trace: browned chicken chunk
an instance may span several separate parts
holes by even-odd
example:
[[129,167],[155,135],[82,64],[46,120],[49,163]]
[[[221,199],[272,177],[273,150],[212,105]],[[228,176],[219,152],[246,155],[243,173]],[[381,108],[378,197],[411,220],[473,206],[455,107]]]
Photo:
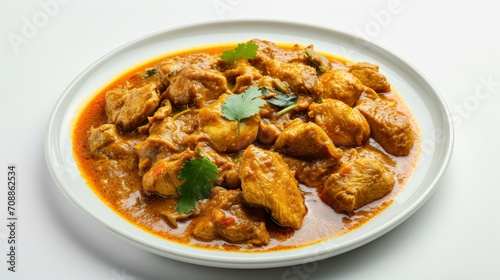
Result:
[[375,141],[381,145],[384,150],[393,155],[398,156],[403,156],[408,155],[413,145],[415,138],[411,123],[408,117],[403,113],[397,110],[395,103],[380,99],[374,100],[368,99],[358,100],[356,107],[363,115],[370,126],[372,136]]
[[267,209],[278,224],[285,227],[290,227],[294,229],[299,229],[307,210],[297,181],[294,177],[294,174],[278,153],[266,150],[250,145],[245,151],[241,159],[239,172],[241,181],[241,187],[245,201],[252,205],[261,206]]
[[155,112],[153,116],[148,118],[148,121],[151,123],[162,120],[166,118],[171,114],[172,110],[172,106],[170,102],[166,99],[164,100],[163,100],[158,108]]
[[174,196],[165,197],[162,204],[158,205],[157,212],[165,217],[170,225],[174,228],[178,228],[179,223],[187,220],[200,214],[200,209],[196,208],[192,211],[188,213],[181,213],[177,212],[176,208],[180,197]]
[[373,158],[359,158],[342,164],[337,173],[331,175],[325,183],[322,193],[322,197],[336,212],[351,212],[365,205],[383,197],[391,191],[395,182],[392,173],[379,161]]
[[274,78],[270,76],[263,76],[262,78],[256,81],[255,85],[259,87],[259,88],[263,87],[269,89],[281,92],[286,94],[290,94],[290,89],[289,89],[287,84],[280,80],[276,78]]
[[322,128],[331,139],[336,146],[360,146],[370,135],[370,128],[366,120],[363,116],[357,109],[353,109],[343,102],[335,99],[324,99],[322,103],[314,103],[309,106],[309,116],[318,126]]
[[304,51],[306,55],[308,62],[308,64],[314,67],[318,73],[324,73],[332,68],[330,60],[324,56],[317,53],[314,49],[313,45],[308,45],[310,46],[306,47]]
[[156,66],[157,74],[158,78],[165,88],[169,86],[172,78],[174,75],[185,67],[189,65],[195,65],[203,69],[210,69],[214,67],[218,60],[213,56],[206,53],[198,53],[196,54],[192,54],[185,56],[173,56],[163,60],[159,62]]
[[299,121],[294,121],[286,126],[285,128],[278,137],[275,143],[275,148],[281,152],[293,156],[316,158],[338,158],[342,157],[342,152],[340,149],[336,148],[333,142],[321,127],[312,122],[305,123],[297,119]]
[[291,63],[287,63],[274,59],[264,60],[265,73],[278,79],[288,84],[291,91],[295,94],[306,94],[311,95],[314,97],[321,95],[321,87],[316,74],[316,70],[312,67],[298,62]]
[[261,119],[257,138],[261,143],[265,144],[270,145],[274,144],[281,132],[280,128],[274,124],[269,122],[269,120],[265,119]]
[[151,83],[140,88],[128,89],[114,89],[106,92],[106,113],[110,122],[114,123],[120,127],[125,131],[130,131],[136,128],[152,114],[153,114],[159,104],[160,99],[159,99],[155,84]]
[[321,75],[319,79],[323,87],[323,98],[328,98],[340,100],[350,106],[353,106],[360,96],[364,91],[364,85],[353,75],[347,71],[338,69],[334,69],[336,70],[331,70]]
[[90,150],[92,154],[101,158],[123,158],[129,156],[133,151],[133,146],[136,142],[127,141],[125,137],[121,136],[115,124],[105,124],[96,128],[92,128],[90,132],[89,141]]
[[338,169],[340,165],[340,161],[336,159],[332,158],[323,159],[305,160],[286,156],[282,156],[283,160],[287,163],[291,170],[295,172],[295,176],[299,182],[311,188],[321,187],[331,174],[335,173]]
[[207,157],[210,161],[216,165],[218,169],[218,179],[213,182],[216,184],[221,185],[225,182],[228,187],[233,188],[239,187],[239,181],[235,182],[236,178],[228,178],[232,172],[237,172],[237,164],[235,164],[230,156],[224,153],[219,153],[205,143],[200,141],[195,148],[196,151],[201,151],[203,155]]
[[228,92],[227,83],[225,76],[221,72],[210,69],[204,69],[195,65],[191,65],[184,68],[174,75],[171,79],[170,85],[163,94],[161,98],[167,98],[174,106],[187,105],[193,102],[199,107],[202,107],[207,101],[215,99],[224,93]]
[[395,171],[396,165],[397,163],[395,159],[377,148],[374,147],[370,145],[366,145],[355,149],[357,150],[356,151],[356,157],[372,158],[377,160],[379,161],[391,170]]
[[158,123],[154,126],[155,130],[162,130],[162,132],[154,133],[150,135],[143,141],[134,147],[139,157],[139,174],[142,175],[159,159],[164,159],[175,153],[182,151],[182,146],[179,145],[178,137],[172,133],[178,130],[177,126],[173,121],[165,119],[164,121]]
[[270,59],[275,59],[284,62],[300,62],[304,63],[308,61],[305,52],[298,45],[291,49],[284,49],[278,46],[273,42],[264,40],[256,39],[252,39],[251,42],[255,43],[258,47],[256,58],[251,61],[255,64],[260,64],[264,61]]
[[241,121],[239,125],[239,133],[238,130],[238,123],[224,118],[222,114],[221,108],[228,95],[225,94],[221,96],[214,102],[200,109],[198,117],[201,131],[205,133],[208,137],[210,145],[212,148],[219,152],[228,152],[240,150],[251,144],[256,138],[259,130],[260,116],[256,115]]
[[384,75],[380,73],[378,65],[371,64],[366,62],[361,62],[354,65],[350,67],[349,72],[356,76],[360,80],[362,84],[372,89],[378,93],[388,92],[391,88],[391,86]]
[[224,73],[228,81],[234,85],[232,92],[236,93],[240,93],[244,91],[244,89],[254,84],[258,80],[262,78],[262,74],[255,68],[249,63],[247,59],[239,59],[231,64],[231,68],[224,72]]
[[153,193],[165,196],[178,196],[178,187],[182,184],[183,180],[178,178],[178,175],[181,170],[183,163],[197,156],[197,152],[188,149],[181,153],[175,154],[168,158],[161,160],[154,164],[148,172],[144,174],[142,181],[143,188],[146,193]]
[[263,221],[264,213],[261,209],[257,209],[245,204],[241,190],[229,190],[219,187],[215,187],[212,192],[208,201],[200,206],[200,212],[204,214],[194,219],[193,223],[194,225],[193,233],[199,238],[207,240],[211,240],[223,238],[236,243],[247,242],[254,245],[265,245],[269,243],[270,237],[265,225]]
[[186,147],[184,140],[185,137],[194,131],[197,126],[196,115],[197,117],[196,110],[192,110],[192,112],[188,112],[177,118],[175,120],[171,117],[161,119],[160,114],[156,114],[149,120],[153,121],[150,126],[148,131],[149,135],[146,139],[134,147],[135,150],[139,156],[139,174],[142,175],[154,164],[159,160],[164,159],[176,153],[183,151]]

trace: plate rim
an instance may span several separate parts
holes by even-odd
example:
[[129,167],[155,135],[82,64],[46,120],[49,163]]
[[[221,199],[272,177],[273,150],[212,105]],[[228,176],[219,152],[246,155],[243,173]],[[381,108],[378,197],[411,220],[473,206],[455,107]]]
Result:
[[[134,39],[108,52],[89,65],[72,80],[60,95],[51,112],[44,140],[44,147],[46,163],[53,179],[59,189],[63,194],[75,207],[102,226],[123,239],[150,252],[170,258],[190,263],[216,267],[235,268],[270,268],[304,263],[304,259],[309,259],[314,261],[327,258],[344,253],[364,245],[380,237],[399,225],[412,215],[432,196],[449,164],[453,152],[454,138],[454,133],[451,113],[443,98],[437,89],[427,77],[417,68],[397,54],[387,48],[355,35],[326,26],[298,21],[258,19],[236,19],[238,20],[207,21],[185,24],[160,30]],[[399,61],[404,66],[414,72],[432,91],[433,96],[439,103],[444,122],[448,127],[446,134],[448,143],[441,158],[442,163],[432,181],[414,203],[404,211],[393,217],[391,222],[383,224],[378,230],[367,233],[368,236],[361,236],[356,239],[346,242],[336,251],[321,250],[316,252],[302,253],[299,258],[295,256],[278,256],[279,259],[275,260],[274,254],[269,258],[267,252],[257,253],[261,258],[241,258],[229,259],[224,256],[220,257],[211,255],[210,260],[195,253],[190,254],[180,251],[172,251],[166,252],[146,240],[140,240],[105,223],[89,211],[87,206],[81,205],[66,189],[62,178],[57,172],[54,160],[56,157],[51,147],[57,139],[54,134],[54,125],[58,111],[74,87],[95,67],[117,54],[140,43],[161,35],[197,28],[213,28],[233,24],[239,25],[246,24],[272,25],[279,24],[284,26],[320,30],[324,32],[337,34],[357,41],[364,46],[378,52],[384,53]],[[249,256],[256,253],[235,253]],[[213,252],[209,249],[197,249],[202,251]],[[304,248],[292,249],[299,250]]]

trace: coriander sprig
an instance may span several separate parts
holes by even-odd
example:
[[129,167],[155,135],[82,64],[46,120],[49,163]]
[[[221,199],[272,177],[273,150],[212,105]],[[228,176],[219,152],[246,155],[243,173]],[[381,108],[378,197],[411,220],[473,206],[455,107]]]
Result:
[[226,61],[232,62],[237,60],[241,58],[251,59],[255,58],[257,53],[258,47],[259,46],[252,42],[247,42],[249,43],[239,43],[236,48],[232,49],[233,50],[224,51],[220,56],[220,58]]
[[237,135],[239,135],[240,126],[241,120],[248,118],[259,113],[260,111],[260,107],[264,105],[265,101],[261,99],[261,94],[257,87],[253,86],[240,94],[235,94],[228,96],[221,108],[223,116],[227,119],[233,121],[237,121],[238,126],[237,131]]
[[188,161],[184,162],[178,175],[178,178],[185,180],[178,189],[178,193],[182,196],[181,197],[175,210],[179,213],[189,213],[195,208],[198,201],[207,197],[211,192],[213,187],[212,182],[218,178],[218,170],[217,166],[199,152],[197,157],[193,158]]

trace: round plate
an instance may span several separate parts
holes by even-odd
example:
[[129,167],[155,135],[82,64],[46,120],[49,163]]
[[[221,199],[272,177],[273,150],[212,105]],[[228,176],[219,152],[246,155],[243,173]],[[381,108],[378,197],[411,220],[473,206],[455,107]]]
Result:
[[[436,89],[420,72],[396,55],[374,44],[348,34],[322,27],[287,22],[251,20],[214,22],[182,27],[163,31],[146,36],[122,46],[106,55],[85,69],[65,90],[55,106],[51,115],[45,141],[45,154],[48,167],[55,182],[64,195],[78,208],[86,213],[93,219],[110,230],[146,250],[166,257],[191,263],[220,267],[237,268],[264,268],[298,264],[327,258],[356,248],[381,236],[401,223],[419,209],[432,194],[451,157],[453,141],[453,133],[450,113]],[[310,246],[289,250],[259,253],[242,253],[200,249],[168,241],[147,233],[120,217],[94,194],[81,176],[72,154],[71,134],[73,123],[83,106],[101,88],[123,71],[143,62],[169,52],[203,45],[244,42],[253,38],[288,43],[313,44],[316,50],[338,55],[354,61],[367,61],[379,65],[382,72],[397,90],[409,107],[421,128],[422,140],[422,154],[416,170],[403,191],[388,208],[360,228],[340,236]]]

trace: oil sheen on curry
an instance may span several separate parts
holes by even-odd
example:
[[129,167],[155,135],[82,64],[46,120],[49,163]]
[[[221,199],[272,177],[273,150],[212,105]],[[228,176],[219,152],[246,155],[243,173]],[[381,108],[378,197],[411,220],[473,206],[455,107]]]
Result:
[[241,44],[210,46],[176,52],[127,70],[99,92],[84,107],[76,120],[73,135],[73,151],[80,170],[90,188],[112,209],[130,222],[148,232],[174,242],[207,249],[252,252],[282,250],[309,245],[344,234],[361,226],[389,206],[402,189],[413,172],[420,153],[421,143],[419,128],[407,107],[377,65],[367,62],[352,62],[333,55],[316,51],[312,45],[279,44],[261,39],[253,39]]

